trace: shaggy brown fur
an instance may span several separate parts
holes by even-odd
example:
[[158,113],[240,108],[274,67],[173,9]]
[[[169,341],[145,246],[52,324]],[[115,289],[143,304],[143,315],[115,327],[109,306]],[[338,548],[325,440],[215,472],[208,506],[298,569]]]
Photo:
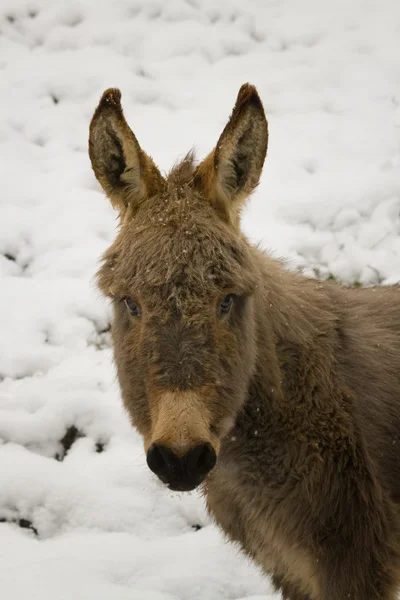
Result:
[[235,109],[214,151],[196,168],[191,154],[164,179],[143,151],[123,118],[119,90],[106,90],[91,123],[89,148],[94,172],[121,215],[121,226],[99,272],[99,288],[114,301],[113,337],[115,357],[123,399],[135,427],[143,436],[150,467],[174,489],[190,489],[201,482],[210,512],[224,532],[270,573],[276,586],[288,600],[394,600],[399,583],[400,421],[400,288],[347,289],[331,283],[307,279],[284,269],[282,265],[250,245],[238,228],[240,205],[258,183],[267,148],[268,132],[263,107],[254,87],[247,85],[241,87]]

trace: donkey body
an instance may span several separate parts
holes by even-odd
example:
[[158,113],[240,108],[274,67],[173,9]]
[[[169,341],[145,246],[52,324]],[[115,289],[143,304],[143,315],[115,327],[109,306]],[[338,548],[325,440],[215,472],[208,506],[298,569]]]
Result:
[[113,341],[116,363],[123,401],[134,425],[143,436],[148,465],[171,489],[186,491],[201,485],[211,514],[226,534],[270,574],[276,587],[287,600],[394,600],[399,586],[400,530],[400,288],[353,289],[309,279],[290,272],[247,242],[239,227],[240,206],[258,183],[267,149],[268,130],[263,108],[254,86],[243,85],[232,114],[213,152],[197,167],[190,154],[164,179],[149,156],[143,152],[123,116],[118,89],[105,91],[91,123],[89,149],[94,172],[120,215],[121,226],[98,274],[100,289],[114,301]]

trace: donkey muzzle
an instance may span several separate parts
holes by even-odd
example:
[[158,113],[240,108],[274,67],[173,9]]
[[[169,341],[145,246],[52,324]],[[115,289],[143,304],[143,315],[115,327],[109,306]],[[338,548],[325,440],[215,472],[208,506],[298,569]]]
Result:
[[147,453],[147,463],[150,469],[173,491],[190,491],[196,488],[200,484],[215,465],[217,457],[215,451],[210,443],[206,442],[198,445],[188,451],[185,455],[179,456],[170,448],[163,444],[153,443],[150,447]]

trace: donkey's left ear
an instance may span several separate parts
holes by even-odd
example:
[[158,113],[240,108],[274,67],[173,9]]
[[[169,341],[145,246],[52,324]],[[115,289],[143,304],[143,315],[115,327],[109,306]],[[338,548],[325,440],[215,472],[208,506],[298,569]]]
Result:
[[158,193],[163,188],[164,180],[153,161],[141,148],[135,136],[129,127],[124,117],[120,100],[122,95],[118,89],[109,89],[104,92],[90,124],[89,147],[89,154],[94,172],[97,178],[114,207],[120,212],[120,216],[124,217],[129,207],[131,215],[149,197]]
[[211,202],[223,219],[235,226],[239,223],[240,208],[245,199],[251,194],[258,185],[268,147],[268,125],[262,103],[255,87],[249,84],[244,84],[240,89],[231,117],[221,135],[215,148],[207,158],[197,167],[194,178],[194,183]]

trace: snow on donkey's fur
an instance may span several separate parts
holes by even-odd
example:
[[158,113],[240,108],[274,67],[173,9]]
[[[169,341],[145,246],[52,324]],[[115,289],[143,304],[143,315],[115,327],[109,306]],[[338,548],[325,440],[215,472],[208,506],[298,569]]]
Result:
[[114,309],[113,336],[115,358],[123,400],[133,424],[143,436],[148,465],[172,490],[187,491],[201,485],[210,511],[221,528],[268,572],[285,599],[294,600],[394,600],[399,580],[400,425],[400,288],[354,289],[306,278],[284,269],[282,265],[249,244],[240,229],[240,207],[258,184],[267,149],[268,127],[261,101],[254,86],[246,84],[241,87],[234,110],[214,150],[197,166],[191,153],[164,178],[140,145],[124,119],[118,89],[106,90],[91,122],[89,149],[94,172],[121,218],[118,235],[104,257],[98,276],[101,291],[112,299]]

